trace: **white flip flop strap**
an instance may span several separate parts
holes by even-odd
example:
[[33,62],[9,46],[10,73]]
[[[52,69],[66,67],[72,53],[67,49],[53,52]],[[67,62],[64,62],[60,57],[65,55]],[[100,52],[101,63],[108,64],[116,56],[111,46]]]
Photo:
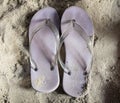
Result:
[[[51,19],[45,19],[40,22],[42,22],[44,23],[40,23],[37,27],[33,32],[33,35],[29,43],[31,46],[31,42],[36,35],[38,35],[37,32],[42,28],[46,26],[47,26],[52,30],[56,40],[57,45],[56,46],[56,51],[58,51],[59,39],[59,33],[57,27],[49,20]],[[36,71],[37,71],[37,65],[34,60],[30,57],[31,67],[33,69]],[[57,52],[53,61],[51,61],[50,65],[51,63],[51,68],[52,68],[56,65],[57,61],[57,54],[58,54]],[[30,54],[31,56],[31,51]]]
[[[78,24],[73,20],[69,20],[66,22],[62,24],[70,23],[70,27],[72,23],[73,30],[74,28],[78,33],[79,31],[80,36],[87,42],[89,51],[92,53],[92,51],[91,51],[89,43],[91,43],[91,39],[90,38],[87,34],[84,29],[83,30],[79,24]],[[60,42],[58,50],[58,59],[61,66],[65,73],[70,74],[71,74],[71,73],[70,69],[66,66],[64,62],[62,61],[60,53],[62,45],[63,45],[64,41],[69,34],[70,29],[68,28],[62,35],[60,39]],[[87,68],[90,67],[89,65]],[[68,25],[68,27],[69,27],[69,26]],[[75,26],[76,26],[76,27],[75,28]],[[82,32],[82,33],[81,34],[81,32]],[[93,39],[94,39],[94,38],[93,37]],[[91,64],[90,63],[90,65],[91,65]]]
[[66,38],[68,34],[68,32],[65,32],[64,35],[61,36],[60,41],[59,47],[58,50],[58,60],[61,66],[65,73],[70,74],[71,74],[70,70],[69,69],[64,63],[62,60],[60,53],[62,45],[63,45],[65,37]]

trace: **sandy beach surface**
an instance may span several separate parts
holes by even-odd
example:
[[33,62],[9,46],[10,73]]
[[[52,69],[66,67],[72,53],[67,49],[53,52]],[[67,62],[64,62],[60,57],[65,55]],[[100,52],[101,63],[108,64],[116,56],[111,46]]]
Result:
[[[0,0],[0,103],[120,103],[120,0]],[[87,95],[83,96],[79,98],[75,98],[71,97],[64,93],[62,86],[62,82],[57,90],[52,93],[46,94],[41,93],[36,91],[31,87],[30,80],[30,72],[29,53],[28,48],[29,50],[28,35],[28,28],[32,17],[36,12],[42,8],[47,6],[51,6],[55,8],[58,12],[61,18],[63,11],[68,7],[74,5],[84,8],[90,16],[93,21],[95,29],[95,37],[94,50],[93,48],[94,53],[92,69],[88,78],[89,79],[88,86],[86,89],[88,91]]]

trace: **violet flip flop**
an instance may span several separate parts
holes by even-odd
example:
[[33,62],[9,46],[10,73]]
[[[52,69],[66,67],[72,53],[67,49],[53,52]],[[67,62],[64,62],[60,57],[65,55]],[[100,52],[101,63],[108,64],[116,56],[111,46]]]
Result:
[[[74,6],[73,6],[66,9],[62,17],[61,24],[62,35],[60,39],[59,51],[58,56],[59,61],[64,71],[63,80],[63,88],[66,93],[74,97],[78,97],[85,93],[84,92],[85,85],[87,82],[87,75],[89,74],[92,61],[92,50],[91,52],[92,42],[91,37],[93,37],[93,33],[94,31],[92,22],[89,17],[87,13],[82,9],[78,7]],[[66,54],[65,63],[62,61],[60,53],[61,47],[63,43],[65,44],[65,48]]]
[[57,52],[59,40],[59,30],[58,32],[59,26],[59,18],[57,13],[55,9],[51,7],[47,7],[38,11],[33,17],[30,24],[29,31],[29,40],[30,50],[29,48],[30,55],[31,73],[31,81],[32,87],[36,90],[44,93],[48,93],[53,91],[58,87],[59,83],[59,74],[57,62]]

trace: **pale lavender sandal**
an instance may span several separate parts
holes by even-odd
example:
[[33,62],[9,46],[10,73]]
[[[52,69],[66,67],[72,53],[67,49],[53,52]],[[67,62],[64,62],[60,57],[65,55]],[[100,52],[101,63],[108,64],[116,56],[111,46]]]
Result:
[[44,93],[48,93],[54,91],[58,86],[60,81],[59,78],[59,74],[57,62],[57,54],[59,39],[59,31],[58,33],[59,25],[59,18],[57,13],[55,9],[50,7],[46,7],[38,11],[33,17],[30,24],[29,30],[29,34],[30,54],[31,72],[31,81],[32,87],[36,90]]
[[[85,85],[87,81],[86,79],[87,75],[85,74],[89,74],[92,61],[92,54],[91,49],[89,44],[92,43],[90,37],[93,36],[93,31],[94,31],[92,22],[89,17],[87,13],[82,9],[78,7],[74,6],[72,6],[65,10],[65,11],[62,17],[61,23],[62,35],[60,41],[58,57],[60,63],[64,71],[63,80],[63,87],[65,92],[70,95],[74,97],[77,97],[83,94]],[[63,41],[65,45],[66,56],[65,61],[65,65],[63,62],[60,55],[61,45],[62,47]]]

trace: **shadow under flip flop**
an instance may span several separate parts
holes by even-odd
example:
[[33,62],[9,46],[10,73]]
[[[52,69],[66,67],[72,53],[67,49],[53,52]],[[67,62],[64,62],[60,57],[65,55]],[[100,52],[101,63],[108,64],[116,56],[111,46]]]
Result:
[[[30,72],[30,65],[29,56],[26,60],[25,58],[26,56],[22,51],[20,55],[21,55],[21,56],[19,60],[18,61],[18,62],[22,67],[23,68],[20,74],[19,73],[19,77],[16,78],[22,78],[22,80],[20,80],[18,84],[19,84],[20,87],[29,89],[30,87],[31,89],[31,85]],[[23,45],[24,47],[27,51],[28,53],[29,49],[29,45],[28,32],[27,30],[28,30],[30,21],[32,17],[35,13],[36,11],[29,13],[26,15],[25,22],[25,27],[23,28],[26,28],[26,30],[21,34],[24,38]],[[16,70],[15,71],[14,70],[15,74],[20,71],[20,69],[19,71],[17,65],[15,65]]]

